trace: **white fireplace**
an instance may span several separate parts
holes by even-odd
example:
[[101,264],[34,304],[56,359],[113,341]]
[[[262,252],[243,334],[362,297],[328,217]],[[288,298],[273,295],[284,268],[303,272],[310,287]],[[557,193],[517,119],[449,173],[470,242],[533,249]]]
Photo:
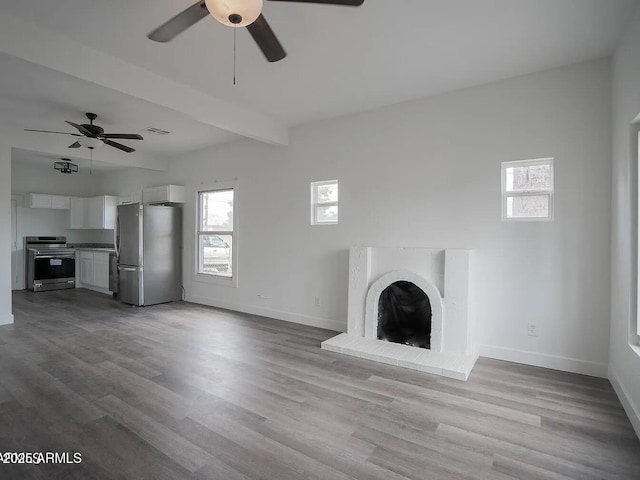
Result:
[[[323,349],[376,361],[454,378],[466,380],[478,357],[474,336],[473,291],[470,280],[472,252],[468,250],[454,249],[436,249],[405,247],[351,247],[349,257],[348,331],[321,343]],[[410,282],[424,292],[428,298],[431,310],[430,348],[426,349],[378,339],[378,313],[380,297],[385,289],[396,282]]]

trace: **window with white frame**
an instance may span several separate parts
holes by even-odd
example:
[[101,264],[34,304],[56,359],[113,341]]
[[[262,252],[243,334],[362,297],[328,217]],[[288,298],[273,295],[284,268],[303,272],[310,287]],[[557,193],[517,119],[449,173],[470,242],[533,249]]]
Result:
[[502,218],[507,221],[516,220],[553,220],[553,158],[539,159],[506,162],[502,162]]
[[197,274],[230,278],[234,276],[233,251],[235,242],[234,215],[234,188],[228,188],[223,189],[198,191],[197,257]]
[[311,225],[317,225],[338,224],[338,180],[311,182]]
[[[636,253],[637,261],[637,267],[636,271],[637,277],[636,305],[635,326],[635,332],[637,335],[636,342],[640,347],[640,209],[637,209],[637,221],[635,234],[636,234],[637,249]],[[640,165],[640,130],[637,134],[635,156],[638,165]],[[640,168],[637,173],[638,175],[636,186],[640,186]],[[637,199],[638,203],[638,207],[640,208],[640,195],[639,194]],[[636,129],[640,128],[637,124],[633,124]]]

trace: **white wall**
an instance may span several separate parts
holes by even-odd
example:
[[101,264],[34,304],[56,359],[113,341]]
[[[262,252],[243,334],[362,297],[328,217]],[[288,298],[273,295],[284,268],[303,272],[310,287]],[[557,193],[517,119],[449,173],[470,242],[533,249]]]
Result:
[[6,226],[0,234],[0,325],[13,323],[11,289],[11,229],[6,227],[11,225],[11,145],[9,137],[6,133],[0,130],[0,167],[2,174],[0,177],[0,225]]
[[611,256],[612,270],[611,295],[612,300],[611,317],[611,359],[609,377],[623,403],[638,435],[640,436],[640,351],[638,337],[634,331],[637,315],[636,301],[637,273],[637,182],[638,168],[637,135],[638,125],[630,126],[640,112],[640,8],[633,19],[616,52],[613,63],[613,159],[612,252]]
[[[185,290],[191,300],[344,331],[347,317],[348,247],[361,245],[476,249],[477,313],[486,355],[596,375],[605,376],[609,357],[610,276],[609,271],[611,191],[610,150],[610,61],[606,59],[562,68],[292,129],[290,147],[272,147],[245,140],[174,159],[168,175],[113,176],[105,181],[104,188],[124,190],[166,182],[185,184],[194,192],[197,185],[238,179],[237,213],[239,217],[239,285],[237,289],[193,281],[194,195],[186,203],[185,258]],[[554,222],[502,223],[500,211],[500,161],[547,157],[555,157],[556,207]],[[309,226],[309,182],[338,178],[340,183],[340,224],[335,226]],[[539,337],[526,336],[527,321],[538,324]],[[321,297],[321,307],[314,307],[314,296]]]

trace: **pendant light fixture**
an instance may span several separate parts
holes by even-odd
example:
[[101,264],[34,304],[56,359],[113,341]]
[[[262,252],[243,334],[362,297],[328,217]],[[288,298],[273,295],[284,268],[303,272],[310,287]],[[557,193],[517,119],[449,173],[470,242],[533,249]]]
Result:
[[54,161],[54,169],[59,171],[60,173],[67,174],[78,173],[78,165],[73,163],[72,163],[70,159],[63,158],[62,161]]

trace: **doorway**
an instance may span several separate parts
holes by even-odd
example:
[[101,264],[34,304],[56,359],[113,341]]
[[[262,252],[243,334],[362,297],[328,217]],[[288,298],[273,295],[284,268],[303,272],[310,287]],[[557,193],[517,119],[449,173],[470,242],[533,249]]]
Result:
[[19,290],[23,289],[23,272],[22,249],[19,240],[19,212],[22,202],[21,196],[13,195],[11,197],[11,286],[12,290]]

